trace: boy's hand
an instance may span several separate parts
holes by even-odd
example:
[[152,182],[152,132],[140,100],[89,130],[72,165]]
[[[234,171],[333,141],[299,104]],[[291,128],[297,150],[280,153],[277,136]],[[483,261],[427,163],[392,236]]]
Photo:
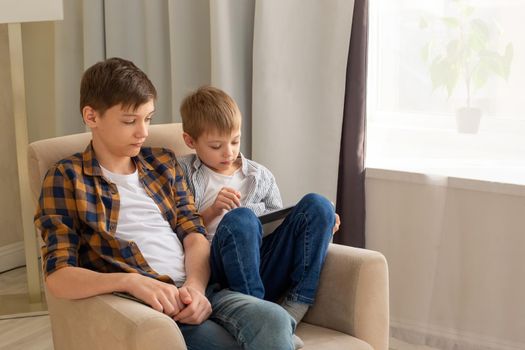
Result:
[[205,224],[207,225],[211,222],[217,217],[223,214],[223,210],[229,211],[240,206],[241,205],[240,201],[241,193],[232,188],[223,187],[219,192],[213,204],[208,207],[201,212]]
[[212,311],[211,304],[204,294],[197,289],[190,286],[184,286],[179,289],[182,302],[187,305],[182,311],[173,317],[175,321],[187,324],[198,325],[208,319]]
[[223,209],[228,211],[238,207],[241,205],[240,200],[241,196],[240,192],[232,188],[227,187],[223,187],[219,192],[212,206],[215,211],[221,214]]
[[334,234],[339,230],[340,222],[340,218],[338,214],[336,212],[335,217],[335,224],[333,228],[333,234]]
[[149,277],[134,273],[130,273],[127,282],[127,292],[136,297],[142,300],[156,310],[170,316],[177,315],[185,306],[184,302],[181,299],[179,289],[174,285],[162,282]]

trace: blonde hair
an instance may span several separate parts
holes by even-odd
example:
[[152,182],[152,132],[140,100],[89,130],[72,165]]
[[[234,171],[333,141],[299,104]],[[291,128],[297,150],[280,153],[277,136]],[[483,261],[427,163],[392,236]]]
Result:
[[192,93],[185,97],[181,105],[180,110],[183,126],[183,131],[190,135],[195,140],[204,133],[214,130],[222,134],[227,134],[240,127],[241,121],[241,115],[238,107],[234,100],[225,92],[217,88],[210,86],[202,86]]

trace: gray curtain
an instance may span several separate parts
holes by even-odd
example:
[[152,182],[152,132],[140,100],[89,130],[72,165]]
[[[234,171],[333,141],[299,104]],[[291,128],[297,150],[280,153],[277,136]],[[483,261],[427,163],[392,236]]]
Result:
[[[39,132],[41,128],[32,125],[50,124],[48,120],[41,122],[41,113],[33,113],[29,115],[32,140],[86,131],[78,112],[78,99],[80,78],[84,70],[96,62],[108,57],[119,56],[132,60],[149,75],[159,92],[154,123],[179,122],[179,103],[188,92],[204,84],[212,84],[225,90],[235,98],[244,116],[242,151],[249,156],[251,151],[251,96],[252,46],[255,0],[233,0],[229,1],[211,0],[64,0],[64,20],[52,24],[54,32],[49,39],[54,46],[54,54],[50,59],[55,61],[53,75],[55,80],[54,89],[49,89],[48,79],[36,79],[29,76],[34,91],[42,98],[53,99],[57,111],[49,114],[56,120],[46,133]],[[40,67],[41,53],[37,52],[28,57],[36,67]],[[49,42],[45,47],[53,47]]]
[[341,218],[340,232],[334,236],[334,242],[347,245],[365,248],[365,170],[364,166],[365,150],[366,108],[367,45],[368,41],[368,0],[355,0],[346,77],[346,84],[344,104],[342,132],[341,140],[336,209]]
[[324,195],[335,203],[338,171],[340,141],[345,87],[345,78],[354,3],[347,0],[317,1],[289,0],[265,0],[256,2],[253,45],[252,152],[253,159],[268,167],[275,176],[285,204],[293,204],[310,191]]

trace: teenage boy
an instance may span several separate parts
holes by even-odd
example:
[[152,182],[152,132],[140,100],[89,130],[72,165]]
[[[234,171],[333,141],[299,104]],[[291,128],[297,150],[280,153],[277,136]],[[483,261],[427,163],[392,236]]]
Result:
[[333,205],[325,198],[316,194],[309,194],[302,198],[280,226],[271,234],[263,238],[262,227],[257,216],[282,207],[282,200],[273,175],[266,167],[244,157],[240,152],[241,128],[241,114],[235,101],[222,90],[208,86],[200,88],[185,98],[180,109],[183,125],[185,143],[197,153],[178,158],[194,196],[197,209],[201,214],[208,231],[208,239],[212,241],[211,256],[212,276],[211,281],[219,283],[223,287],[277,303],[284,296],[281,304],[298,324],[314,301],[321,270],[332,235],[339,227],[339,217],[335,214]]
[[42,249],[46,288],[57,298],[78,299],[111,292],[124,292],[142,300],[156,310],[172,317],[179,325],[188,347],[194,349],[293,349],[292,336],[295,324],[292,318],[278,306],[240,293],[207,286],[210,273],[209,262],[209,244],[205,237],[206,232],[173,153],[167,149],[141,147],[148,136],[148,127],[155,111],[156,90],[146,75],[131,62],[116,57],[96,64],[84,73],[81,84],[80,107],[83,120],[92,131],[92,139],[83,153],[78,153],[59,162],[49,170],[44,180],[35,220],[36,227],[41,230],[45,245]]

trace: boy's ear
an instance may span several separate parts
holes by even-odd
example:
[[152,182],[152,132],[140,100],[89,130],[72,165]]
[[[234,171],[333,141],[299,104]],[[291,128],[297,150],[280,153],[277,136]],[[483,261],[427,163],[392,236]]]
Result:
[[182,134],[185,144],[191,149],[195,149],[195,141],[193,139],[188,133],[184,132],[183,131],[183,136]]
[[92,128],[96,126],[97,119],[99,116],[98,112],[96,110],[89,106],[85,106],[82,110],[82,115],[84,122],[88,127]]

